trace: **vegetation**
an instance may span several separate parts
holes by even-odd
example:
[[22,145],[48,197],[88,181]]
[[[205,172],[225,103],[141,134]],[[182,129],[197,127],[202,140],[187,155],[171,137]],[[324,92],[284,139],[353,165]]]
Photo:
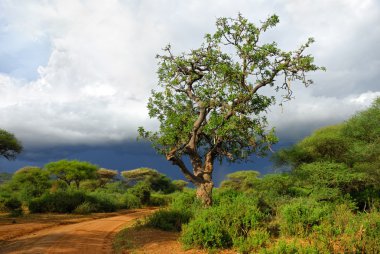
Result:
[[[216,23],[216,33],[205,35],[205,41],[199,48],[175,56],[169,44],[164,50],[164,54],[156,56],[159,60],[158,75],[161,91],[153,91],[148,104],[149,115],[160,120],[159,132],[152,132],[139,128],[140,136],[151,141],[155,149],[165,156],[167,160],[178,166],[187,179],[197,187],[197,195],[206,206],[212,204],[212,190],[214,185],[212,179],[215,161],[228,161],[233,162],[247,159],[252,154],[265,155],[271,144],[278,142],[273,129],[267,131],[265,113],[269,107],[275,103],[275,97],[261,93],[263,87],[272,87],[275,92],[283,90],[285,99],[290,101],[292,92],[290,82],[299,81],[306,86],[313,82],[305,77],[306,73],[325,69],[315,65],[313,57],[304,53],[313,41],[312,37],[296,51],[284,51],[277,47],[277,43],[261,43],[260,40],[263,33],[278,24],[279,20],[275,14],[257,26],[240,15],[236,19],[226,18],[219,18]],[[186,156],[192,164],[192,173],[184,163]],[[274,81],[278,79],[284,80],[280,84]]]
[[131,182],[132,176],[125,171],[123,173],[124,177],[129,177],[127,182],[117,177],[119,173],[115,170],[100,168],[88,162],[73,160],[59,160],[61,161],[51,162],[47,164],[42,168],[28,166],[20,169],[13,174],[2,174],[4,180],[0,185],[0,211],[9,212],[11,216],[21,215],[23,210],[33,213],[44,213],[48,212],[57,213],[69,213],[86,214],[96,212],[110,212],[120,209],[127,209],[138,208],[144,206],[165,206],[170,202],[171,198],[169,194],[184,188],[185,184],[179,181],[181,188],[177,187],[169,178],[155,170],[151,169],[145,170],[150,174],[139,174],[146,171],[135,170],[136,175]]
[[291,147],[279,151],[273,158],[279,166],[286,167],[286,173],[269,174],[264,176],[253,170],[239,171],[229,174],[213,194],[214,204],[210,207],[205,207],[197,201],[195,190],[187,190],[172,196],[172,201],[168,207],[154,214],[146,221],[145,225],[165,230],[181,232],[181,242],[188,248],[202,248],[210,250],[233,249],[241,253],[380,253],[380,247],[380,187],[379,183],[380,115],[380,98],[378,97],[369,109],[358,113],[348,120],[338,125],[321,128]]
[[6,131],[7,130],[0,129],[0,155],[9,160],[13,160],[15,159],[17,155],[21,153],[23,149],[23,147],[20,141],[11,133]]
[[45,167],[49,173],[53,175],[60,180],[64,182],[69,186],[74,183],[79,190],[80,181],[87,179],[94,179],[96,176],[96,172],[98,168],[97,166],[92,164],[88,162],[83,162],[75,160],[70,161],[68,160],[61,160],[56,162],[52,162],[45,165]]

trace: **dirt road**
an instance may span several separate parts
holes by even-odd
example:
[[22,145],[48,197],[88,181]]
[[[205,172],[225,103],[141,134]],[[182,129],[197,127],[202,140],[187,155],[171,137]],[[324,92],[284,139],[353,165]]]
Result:
[[41,253],[45,254],[50,253],[81,253],[85,254],[108,253],[112,253],[112,237],[123,227],[127,225],[132,225],[136,219],[141,218],[155,211],[151,209],[139,209],[123,215],[94,220],[68,225],[59,226],[38,231],[32,234],[25,235],[8,241],[2,242],[0,248],[0,253],[8,254],[19,253]]

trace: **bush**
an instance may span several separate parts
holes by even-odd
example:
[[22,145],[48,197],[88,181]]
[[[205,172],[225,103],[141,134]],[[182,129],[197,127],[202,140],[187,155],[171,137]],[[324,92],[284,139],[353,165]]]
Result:
[[259,229],[266,216],[258,207],[258,201],[247,195],[228,190],[217,194],[216,203],[213,207],[207,208],[199,211],[195,214],[195,218],[185,225],[181,237],[183,243],[188,246],[195,246],[203,248],[228,248],[233,246],[240,249],[247,251],[264,244],[270,235],[264,231]]
[[169,206],[170,209],[175,210],[182,211],[186,211],[193,215],[194,211],[202,208],[202,206],[201,202],[197,199],[195,194],[195,190],[189,189],[187,189],[182,192],[178,192],[171,194],[171,198],[172,200],[170,205]]
[[85,201],[87,202],[85,202],[81,204],[77,207],[75,209],[73,212],[77,214],[89,214],[96,211],[96,209],[93,204],[90,204],[92,203]]
[[119,201],[116,196],[108,193],[100,192],[92,192],[94,193],[87,194],[85,198],[87,202],[91,203],[95,208],[96,213],[97,212],[111,212],[116,211],[117,208],[121,206],[121,204],[119,204]]
[[127,192],[122,197],[122,202],[123,206],[121,207],[128,209],[138,208],[141,207],[141,203],[139,198],[132,194]]
[[141,204],[145,205],[149,203],[151,194],[151,190],[148,184],[144,182],[138,182],[138,183],[128,190],[128,192],[134,195],[139,198]]
[[5,200],[4,205],[5,209],[10,212],[10,215],[13,216],[18,216],[22,215],[22,205],[21,201],[14,197],[10,197],[9,199]]
[[283,206],[280,210],[280,225],[281,233],[286,235],[299,236],[305,236],[309,235],[312,231],[314,226],[319,225],[323,219],[327,217],[331,212],[331,208],[327,205],[317,201],[310,199],[296,199],[290,203]]
[[34,213],[49,212],[66,213],[70,213],[78,206],[86,201],[86,196],[83,192],[75,191],[58,191],[54,193],[47,193],[38,198],[33,199],[29,204],[29,208],[30,212]]
[[232,239],[230,235],[227,231],[218,220],[214,219],[208,220],[207,217],[208,213],[202,213],[205,215],[200,216],[193,220],[187,225],[184,225],[181,240],[186,246],[190,247],[190,246],[210,249],[221,248],[227,248],[232,247]]
[[149,216],[146,225],[150,227],[156,228],[167,231],[177,231],[177,232],[181,231],[182,227],[182,225],[188,223],[190,219],[191,215],[187,212],[186,211],[170,210],[160,210]]
[[270,236],[268,232],[264,229],[256,229],[258,230],[254,230],[250,231],[247,237],[239,237],[235,239],[234,240],[234,246],[236,246],[240,253],[249,253],[252,251],[256,251],[260,249],[266,245],[269,241]]
[[47,193],[42,196],[38,198],[33,199],[29,204],[29,208],[30,212],[35,213],[49,212],[66,213],[70,213],[80,206],[86,202],[91,205],[91,212],[111,212],[116,210],[117,206],[117,201],[115,197],[109,194],[103,193],[96,193],[86,194],[80,191],[70,191],[58,191],[54,193]]
[[162,194],[155,193],[151,195],[149,203],[150,206],[167,206],[171,201],[171,197],[167,195],[163,194]]
[[278,243],[270,248],[264,249],[259,252],[262,254],[313,254],[326,253],[324,252],[320,252],[316,247],[312,246],[306,246],[295,242],[291,243],[288,243],[284,241],[279,241]]

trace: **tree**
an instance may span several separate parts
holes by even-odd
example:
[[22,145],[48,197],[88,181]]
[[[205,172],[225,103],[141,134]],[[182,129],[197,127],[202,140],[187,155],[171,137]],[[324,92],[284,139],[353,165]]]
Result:
[[74,160],[68,161],[70,160],[59,160],[61,161],[51,162],[45,165],[45,168],[54,176],[60,180],[64,181],[67,185],[71,186],[71,183],[75,183],[76,187],[79,188],[80,182],[83,180],[92,179],[96,178],[96,172],[98,168],[97,166],[92,164],[88,162]]
[[15,159],[17,155],[21,153],[23,149],[21,142],[17,140],[14,134],[8,132],[2,129],[0,129],[0,156],[4,157],[8,160],[13,160]]
[[127,179],[128,182],[144,182],[154,191],[160,191],[166,193],[170,193],[175,191],[176,187],[167,176],[158,172],[159,171],[149,168],[138,168],[136,169],[124,171],[121,173],[123,177]]
[[247,191],[245,190],[251,189],[259,182],[258,176],[261,174],[257,171],[251,170],[242,170],[244,171],[239,171],[229,174],[226,176],[227,180],[222,181],[221,184],[221,188],[228,188],[236,190]]
[[50,188],[51,186],[49,174],[46,170],[42,170],[41,168],[28,166],[20,169],[15,172],[12,177],[11,184],[14,188],[19,190],[23,200],[28,201],[32,198],[40,196]]
[[96,171],[97,177],[98,175],[99,183],[100,187],[104,187],[104,185],[108,183],[113,181],[117,175],[118,173],[118,171],[117,170],[113,170],[102,168],[101,168]]
[[[216,33],[205,35],[205,42],[198,48],[176,56],[169,45],[164,50],[164,54],[156,56],[159,60],[158,77],[162,91],[153,91],[148,103],[149,117],[159,119],[160,127],[157,132],[146,131],[143,127],[138,128],[140,136],[151,141],[155,149],[165,156],[167,160],[178,166],[187,179],[197,187],[197,197],[201,199],[205,205],[211,205],[213,184],[212,177],[215,161],[221,162],[225,160],[232,162],[248,159],[251,154],[265,155],[277,138],[274,133],[274,129],[268,130],[265,114],[269,106],[275,104],[275,97],[260,93],[264,87],[272,87],[276,92],[283,91],[284,100],[292,100],[291,82],[298,80],[307,86],[313,82],[305,76],[310,71],[325,70],[313,63],[313,56],[303,54],[313,41],[312,37],[295,51],[284,51],[278,48],[276,43],[259,43],[261,34],[279,22],[278,16],[273,15],[258,27],[239,14],[237,18],[218,18],[216,24]],[[188,157],[192,166],[192,173],[185,162]],[[277,81],[277,77],[281,77],[283,81]]]
[[183,191],[184,189],[189,183],[186,181],[180,179],[178,180],[173,180],[172,182],[178,191]]
[[277,152],[273,158],[277,165],[289,165],[291,168],[291,173],[300,188],[302,188],[312,195],[321,197],[325,199],[332,199],[341,196],[341,194],[349,194],[355,200],[358,207],[364,209],[372,206],[379,197],[380,190],[379,186],[380,180],[380,98],[377,98],[369,108],[356,114],[346,121],[340,124],[321,128],[315,131],[310,135],[291,147],[283,149]]

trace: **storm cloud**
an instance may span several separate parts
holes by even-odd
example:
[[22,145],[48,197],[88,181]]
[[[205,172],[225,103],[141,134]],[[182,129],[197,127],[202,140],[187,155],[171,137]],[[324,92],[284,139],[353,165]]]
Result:
[[[214,0],[177,1],[171,0],[143,1],[103,1],[97,0],[73,1],[14,1],[0,0],[0,127],[14,133],[24,144],[28,151],[58,147],[100,147],[114,146],[120,148],[119,143],[130,146],[136,138],[138,126],[147,126],[149,130],[157,128],[157,122],[148,118],[146,104],[151,90],[157,86],[155,56],[166,44],[171,43],[176,53],[199,47],[205,33],[213,32],[216,17],[235,17],[239,12],[252,21],[258,23],[274,13],[280,15],[280,24],[263,37],[264,41],[277,41],[281,48],[292,50],[313,36],[316,41],[307,53],[315,55],[316,64],[327,67],[327,72],[309,74],[316,84],[306,88],[294,84],[295,99],[281,107],[273,106],[269,113],[269,124],[276,127],[280,136],[285,142],[298,140],[316,128],[345,120],[355,112],[366,108],[376,96],[380,96],[380,51],[378,47],[380,39],[380,2],[373,0],[362,0],[314,1],[310,0],[282,1]],[[25,155],[25,160],[32,161]]]

